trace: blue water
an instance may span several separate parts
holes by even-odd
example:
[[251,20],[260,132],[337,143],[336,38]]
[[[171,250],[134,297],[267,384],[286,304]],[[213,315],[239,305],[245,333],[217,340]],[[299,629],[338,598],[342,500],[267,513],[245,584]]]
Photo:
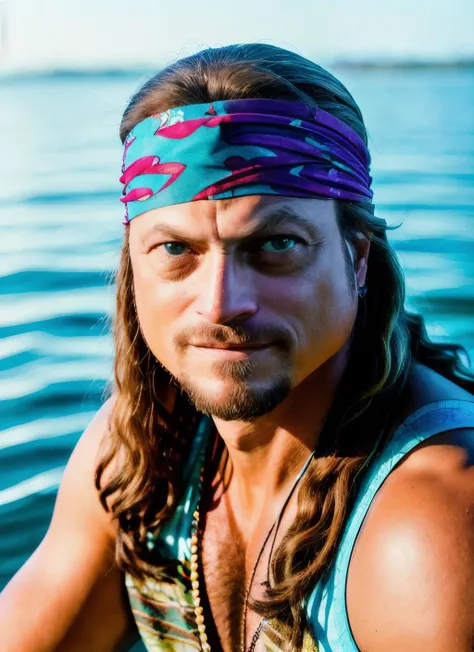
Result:
[[[92,75],[62,75],[0,80],[0,122],[2,149],[0,160],[0,501],[0,589],[30,554],[46,532],[59,479],[72,447],[100,404],[102,392],[111,375],[112,347],[108,319],[115,303],[108,275],[118,264],[123,226],[118,180],[121,157],[118,126],[127,99],[147,76],[138,74]],[[426,315],[431,334],[437,339],[455,340],[474,353],[474,69],[456,70],[356,70],[337,72],[361,104],[370,133],[375,194],[379,214],[392,224],[403,224],[390,238],[405,268],[410,306]]]

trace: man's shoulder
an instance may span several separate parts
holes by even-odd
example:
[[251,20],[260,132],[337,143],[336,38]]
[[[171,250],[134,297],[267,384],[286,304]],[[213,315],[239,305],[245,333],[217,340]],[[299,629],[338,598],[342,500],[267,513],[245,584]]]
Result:
[[425,365],[415,361],[411,366],[405,396],[407,410],[413,410],[424,405],[441,400],[470,400],[474,401],[474,396],[454,382],[444,377],[440,374]]
[[[350,566],[347,591],[348,608],[352,628],[360,648],[367,651],[401,649],[406,651],[428,649],[472,650],[467,643],[469,634],[474,636],[474,428],[451,430],[431,438],[414,449],[388,477],[374,499],[355,546]],[[421,399],[421,405],[414,405],[413,409],[442,399],[470,400],[474,397],[452,383],[441,379],[425,368],[418,368],[415,386],[415,399]],[[416,386],[422,379],[430,381],[428,387],[416,395]]]
[[[71,526],[70,514],[73,507],[76,523],[81,517],[96,536],[100,532],[113,543],[116,536],[116,524],[111,516],[100,503],[99,494],[95,486],[96,470],[110,446],[110,422],[116,398],[113,396],[107,399],[94,416],[82,434],[72,452],[67,464],[60,484],[52,522],[53,528],[67,529]],[[106,483],[113,469],[113,462],[104,469],[103,480]]]
[[101,406],[88,424],[78,441],[69,460],[69,465],[76,466],[86,466],[90,473],[95,469],[99,461],[110,445],[110,436],[111,432],[110,427],[113,410],[116,400],[116,396],[112,394]]

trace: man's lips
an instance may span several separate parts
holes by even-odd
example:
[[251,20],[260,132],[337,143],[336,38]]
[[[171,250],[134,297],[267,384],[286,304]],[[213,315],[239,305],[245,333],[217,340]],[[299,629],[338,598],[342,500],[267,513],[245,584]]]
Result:
[[259,349],[264,348],[269,346],[269,343],[258,342],[250,343],[224,343],[217,342],[213,343],[192,343],[191,346],[198,348],[218,349],[229,350],[238,350],[238,351],[250,349]]

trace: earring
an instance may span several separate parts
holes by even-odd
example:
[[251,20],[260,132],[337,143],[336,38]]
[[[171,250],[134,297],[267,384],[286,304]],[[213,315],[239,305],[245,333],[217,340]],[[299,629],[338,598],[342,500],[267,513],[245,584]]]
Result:
[[367,293],[367,286],[365,285],[360,287],[359,286],[358,293],[359,297],[364,299]]

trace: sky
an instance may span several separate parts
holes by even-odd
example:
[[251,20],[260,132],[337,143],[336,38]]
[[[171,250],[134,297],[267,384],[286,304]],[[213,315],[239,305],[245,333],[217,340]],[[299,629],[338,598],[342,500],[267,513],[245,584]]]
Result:
[[3,13],[4,44],[0,52],[0,70],[59,68],[119,67],[124,66],[165,64],[204,47],[240,42],[262,41],[288,48],[310,58],[331,61],[342,58],[363,59],[445,59],[474,57],[474,0],[298,0],[166,0],[14,0],[0,0]]

